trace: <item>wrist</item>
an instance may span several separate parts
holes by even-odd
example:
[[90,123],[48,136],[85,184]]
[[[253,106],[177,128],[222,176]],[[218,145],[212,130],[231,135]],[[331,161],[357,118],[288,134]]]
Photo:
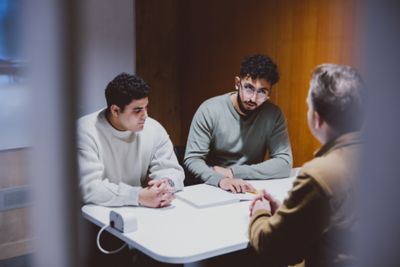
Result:
[[218,184],[219,187],[224,189],[226,186],[227,179],[228,180],[233,179],[230,177],[224,177],[222,178],[221,178]]
[[143,190],[147,190],[145,188],[141,188],[139,189],[138,198],[138,206],[145,206],[145,191]]
[[140,188],[138,192],[138,206],[142,206],[142,192],[143,188]]
[[169,185],[170,186],[173,188],[175,188],[175,184],[173,180],[169,178],[164,178],[165,181],[166,179],[166,181]]

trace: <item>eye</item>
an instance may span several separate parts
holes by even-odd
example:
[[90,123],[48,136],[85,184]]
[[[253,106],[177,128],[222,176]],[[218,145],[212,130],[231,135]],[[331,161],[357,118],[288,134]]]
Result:
[[258,94],[265,95],[267,94],[266,90],[261,89],[257,91]]
[[253,87],[249,85],[245,85],[244,87],[245,89],[250,91],[254,91],[254,88]]

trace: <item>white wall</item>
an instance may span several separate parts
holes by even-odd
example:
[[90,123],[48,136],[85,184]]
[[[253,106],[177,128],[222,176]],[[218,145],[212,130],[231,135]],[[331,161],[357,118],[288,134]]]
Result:
[[79,94],[80,100],[78,104],[78,116],[90,113],[105,106],[104,90],[109,81],[119,73],[124,72],[135,73],[135,49],[134,34],[135,30],[134,19],[134,0],[118,0],[114,1],[106,0],[85,0],[80,2],[81,17],[80,28],[81,32],[80,37],[80,83]]

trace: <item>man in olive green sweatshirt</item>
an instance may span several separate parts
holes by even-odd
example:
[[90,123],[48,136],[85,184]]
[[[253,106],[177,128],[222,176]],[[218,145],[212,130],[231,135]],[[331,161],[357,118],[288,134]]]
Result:
[[[202,103],[195,114],[191,125],[187,143],[184,164],[191,175],[203,182],[234,192],[254,191],[254,188],[244,179],[263,179],[289,177],[292,164],[292,155],[285,118],[279,107],[269,101],[272,86],[278,82],[279,76],[276,64],[269,57],[262,55],[254,55],[246,58],[241,64],[239,76],[236,76],[234,82],[236,91],[214,97]],[[266,153],[270,154],[269,159],[265,160]]]
[[284,266],[305,260],[305,267],[316,266],[332,267],[355,266],[354,246],[356,218],[354,208],[355,189],[354,185],[358,170],[358,160],[362,143],[359,132],[362,126],[363,118],[363,108],[365,104],[365,88],[358,72],[351,67],[331,64],[325,64],[317,67],[313,73],[307,100],[308,108],[308,125],[313,135],[318,139],[322,146],[317,152],[314,159],[304,165],[301,169],[288,196],[280,206],[265,190],[250,204],[251,216],[249,231],[250,243],[260,255],[263,263],[267,266]]

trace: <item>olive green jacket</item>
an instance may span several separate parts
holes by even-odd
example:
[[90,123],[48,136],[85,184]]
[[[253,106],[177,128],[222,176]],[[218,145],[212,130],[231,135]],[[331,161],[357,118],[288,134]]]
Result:
[[354,183],[357,176],[358,162],[361,146],[360,133],[348,133],[326,144],[316,153],[315,158],[303,166],[290,191],[288,196],[274,215],[265,210],[259,210],[251,218],[249,229],[249,235],[250,243],[258,253],[263,261],[271,266],[277,266],[297,263],[305,259],[305,266],[352,266],[355,260],[353,244],[354,240],[354,228],[356,221],[354,210]]

